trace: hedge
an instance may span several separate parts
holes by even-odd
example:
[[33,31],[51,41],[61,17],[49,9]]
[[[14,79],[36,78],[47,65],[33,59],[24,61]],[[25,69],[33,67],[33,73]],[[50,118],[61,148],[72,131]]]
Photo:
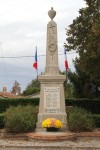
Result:
[[95,122],[96,127],[100,128],[100,115],[98,114],[93,114],[92,116]]
[[89,111],[94,114],[100,114],[100,99],[67,99],[65,100],[66,106],[75,106],[83,108],[87,110],[88,111]]
[[0,113],[5,112],[3,111],[7,111],[5,110],[11,106],[25,105],[23,106],[30,104],[31,105],[38,106],[39,104],[39,98],[33,98],[35,99],[31,98],[21,98],[13,99],[7,98],[5,99],[1,98],[0,101]]
[[0,128],[3,128],[4,126],[4,114],[2,114],[4,113],[0,114]]
[[[89,111],[94,114],[100,114],[100,99],[96,100],[98,99],[93,100],[89,99],[67,99],[65,100],[66,106],[74,106],[81,107],[87,110],[88,111]],[[0,102],[0,113],[4,112],[8,108],[12,105],[13,106],[24,105],[28,105],[28,104],[36,106],[40,105],[39,104],[39,98],[27,98],[11,99],[7,99],[9,98],[3,99],[1,97]]]

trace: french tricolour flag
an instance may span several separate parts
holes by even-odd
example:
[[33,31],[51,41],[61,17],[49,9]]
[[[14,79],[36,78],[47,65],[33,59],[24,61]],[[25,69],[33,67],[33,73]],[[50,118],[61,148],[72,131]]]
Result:
[[38,65],[37,64],[37,48],[36,46],[35,58],[35,60],[33,64],[33,67],[37,70]]
[[65,67],[66,71],[68,68],[68,64],[66,52],[66,49],[64,48],[65,60]]

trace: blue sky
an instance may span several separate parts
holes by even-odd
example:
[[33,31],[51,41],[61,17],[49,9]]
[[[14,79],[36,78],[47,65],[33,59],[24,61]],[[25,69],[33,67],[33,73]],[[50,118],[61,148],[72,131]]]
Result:
[[[54,20],[57,24],[58,34],[58,53],[63,55],[59,55],[59,68],[60,70],[64,70],[64,64],[63,45],[66,40],[66,32],[65,30],[79,14],[78,12],[81,8],[85,7],[85,3],[84,0],[29,0],[0,0],[0,90],[1,92],[3,87],[4,86],[8,87],[7,88],[9,92],[15,80],[19,82],[22,89],[23,91],[27,85],[31,80],[36,78],[36,72],[32,65],[34,61],[35,48],[37,44],[38,58],[38,65],[39,73],[44,72],[45,66],[46,43],[46,36],[47,24],[50,19],[47,13],[51,8],[52,7],[56,10],[57,14]],[[73,71],[74,67],[73,69],[72,59],[75,59],[76,55],[75,53],[70,53],[70,51],[67,55],[68,62],[70,67]],[[2,57],[18,57],[21,56],[30,56],[32,57],[14,58],[1,58]],[[43,55],[45,56],[40,56]]]

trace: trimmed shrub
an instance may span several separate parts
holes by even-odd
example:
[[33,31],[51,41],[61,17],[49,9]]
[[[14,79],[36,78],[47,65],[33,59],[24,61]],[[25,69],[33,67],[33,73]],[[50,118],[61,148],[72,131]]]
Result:
[[92,118],[90,113],[87,113],[87,111],[81,108],[75,107],[71,109],[68,114],[68,127],[70,131],[78,132],[85,131],[92,131],[94,128],[94,120]]
[[4,116],[5,123],[5,127],[8,132],[26,132],[34,130],[36,124],[37,116],[35,107],[31,106],[27,105],[29,106],[24,106],[10,107],[6,112]]
[[4,126],[4,114],[0,114],[0,128],[3,128]]
[[[100,114],[100,99],[96,100],[97,99],[93,100],[95,99],[67,99],[65,100],[66,106],[74,106],[81,107],[87,110],[87,111],[91,111],[91,113],[96,114]],[[23,98],[13,99],[5,98],[7,99],[0,98],[0,113],[1,113],[7,110],[10,106],[14,106],[23,105],[25,106],[30,105],[39,106],[39,100],[41,99],[37,98]]]

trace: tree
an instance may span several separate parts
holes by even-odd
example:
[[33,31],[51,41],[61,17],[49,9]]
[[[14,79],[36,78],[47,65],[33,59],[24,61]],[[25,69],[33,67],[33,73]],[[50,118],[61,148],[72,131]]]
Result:
[[17,94],[21,94],[21,88],[19,83],[15,80],[15,83],[14,81],[13,86],[11,90],[11,93]]
[[79,56],[79,58],[76,58],[75,62],[74,62],[77,67],[82,71],[85,72],[86,76],[89,78],[89,82],[91,85],[91,89],[90,94],[93,90],[94,94],[95,92],[94,97],[100,97],[100,37],[100,23],[99,4],[99,0],[85,0],[87,5],[86,8],[83,8],[79,10],[79,17],[77,17],[69,27],[69,29],[66,29],[66,34],[67,36],[65,46],[68,51],[72,50],[76,50],[78,52]]
[[70,82],[67,83],[65,80],[64,85],[65,97],[66,98],[70,98],[74,97],[73,92],[73,84]]
[[[65,80],[64,82],[64,86],[65,98],[69,98],[73,97],[73,84],[68,80],[69,81]],[[59,72],[61,75],[65,75],[66,73],[64,70],[63,72],[59,70]]]
[[72,73],[69,69],[68,76],[68,77],[70,81],[73,85],[73,96],[76,98],[88,98],[86,97],[91,98],[94,96],[94,92],[92,90],[92,85],[91,85],[89,76],[83,71],[81,70],[76,66],[75,65],[75,70],[77,71],[73,72]]
[[26,88],[23,92],[22,94],[26,96],[27,95],[33,94],[39,92],[40,90],[40,82],[36,79],[34,80],[32,80],[31,83],[28,84]]

